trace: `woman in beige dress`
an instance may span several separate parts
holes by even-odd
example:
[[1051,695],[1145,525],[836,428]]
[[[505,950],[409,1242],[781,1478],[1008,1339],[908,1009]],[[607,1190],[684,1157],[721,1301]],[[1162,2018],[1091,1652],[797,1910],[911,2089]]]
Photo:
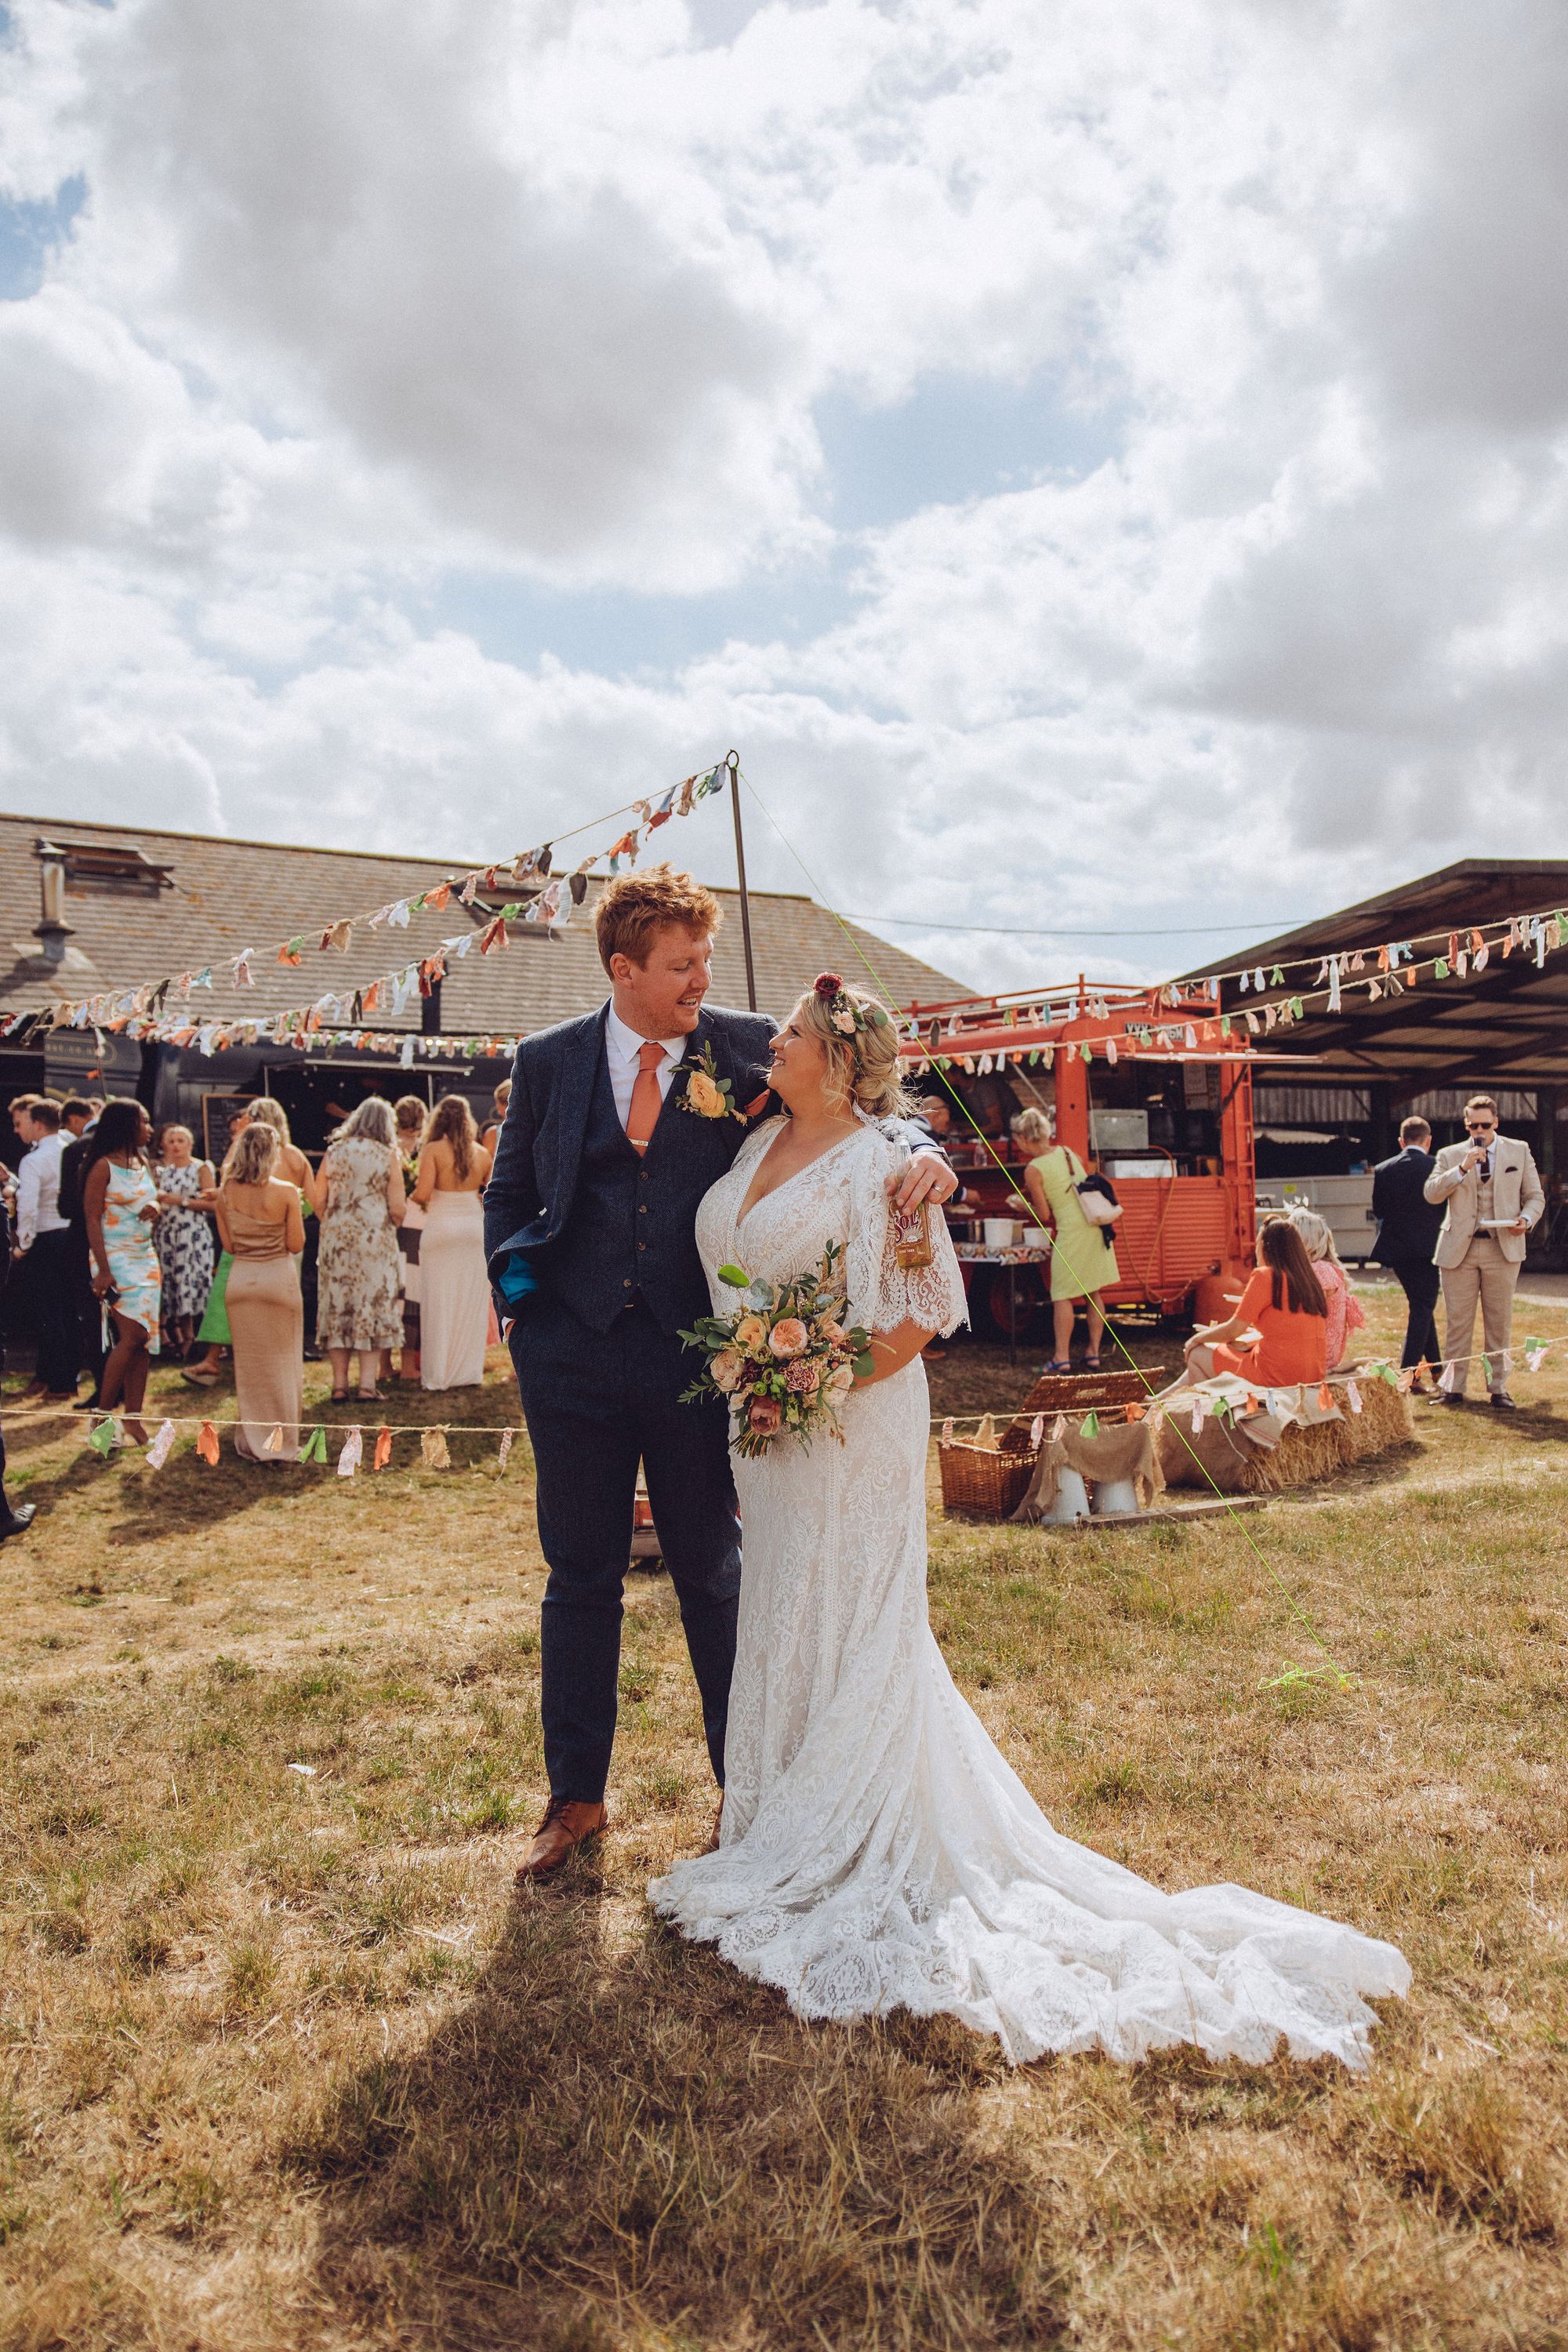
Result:
[[358,1353],[361,1400],[376,1401],[382,1356],[398,1346],[403,1332],[396,1229],[405,1213],[405,1197],[391,1108],[383,1097],[370,1097],[359,1105],[331,1142],[317,1173],[316,1196],[321,1225],[318,1285],[317,1343],[331,1358],[333,1402],[347,1398],[350,1355]]
[[[276,1174],[279,1140],[272,1126],[253,1118],[232,1147],[226,1161],[216,1213],[223,1243],[233,1257],[226,1295],[237,1393],[236,1452],[244,1458],[268,1464],[299,1460],[303,1405],[303,1310],[298,1264],[305,1240],[299,1183]],[[282,1433],[278,1447],[267,1445],[276,1430]]]
[[490,1307],[482,1230],[481,1192],[490,1171],[491,1155],[479,1143],[472,1113],[465,1098],[453,1095],[443,1097],[431,1113],[420,1155],[413,1200],[426,1212],[420,1250],[421,1325],[421,1386],[428,1391],[482,1383]]

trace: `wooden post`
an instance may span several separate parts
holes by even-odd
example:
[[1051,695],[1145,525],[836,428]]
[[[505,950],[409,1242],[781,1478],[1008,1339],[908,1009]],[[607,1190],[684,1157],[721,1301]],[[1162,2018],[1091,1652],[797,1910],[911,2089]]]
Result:
[[754,1013],[757,1009],[757,1003],[739,790],[740,781],[738,753],[733,749],[726,755],[731,779],[740,903],[748,1008]]

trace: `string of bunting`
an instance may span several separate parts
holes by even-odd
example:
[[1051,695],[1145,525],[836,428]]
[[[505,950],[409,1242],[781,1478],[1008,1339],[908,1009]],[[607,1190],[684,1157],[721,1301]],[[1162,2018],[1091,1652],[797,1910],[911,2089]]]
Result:
[[[1331,1373],[1318,1387],[1318,1400],[1326,1407],[1333,1402],[1332,1390],[1342,1387],[1353,1413],[1363,1411],[1361,1382],[1377,1380],[1406,1394],[1417,1380],[1436,1373],[1439,1391],[1452,1394],[1461,1369],[1479,1362],[1490,1379],[1491,1359],[1484,1349],[1468,1356],[1444,1360],[1441,1370],[1424,1359],[1415,1367],[1396,1368],[1382,1358],[1360,1366],[1352,1373]],[[1168,1395],[1091,1408],[1082,1413],[1036,1414],[1031,1426],[1031,1444],[1038,1445],[1047,1417],[1058,1431],[1071,1419],[1090,1437],[1097,1435],[1103,1423],[1136,1423],[1152,1415],[1160,1420],[1173,1403],[1196,1398],[1201,1420],[1210,1411],[1221,1421],[1233,1417],[1233,1407],[1223,1395],[1210,1403],[1199,1391],[1184,1387]],[[944,1443],[960,1430],[1017,1418],[1016,1410],[994,1408],[979,1414],[931,1416],[931,1426],[940,1429]],[[1297,1396],[1309,1383],[1258,1389],[1247,1395],[1244,1412],[1274,1411],[1278,1399]],[[1521,1350],[1529,1372],[1537,1373],[1549,1354],[1568,1346],[1568,1340],[1545,1341],[1532,1337],[1526,1340]]]
[[[496,1465],[504,1471],[521,1425],[383,1424],[374,1432],[369,1465],[374,1472],[392,1466],[395,1436],[418,1435],[422,1467],[443,1470],[454,1467],[447,1441],[453,1433],[497,1442]],[[148,1468],[159,1471],[168,1460],[182,1427],[196,1427],[195,1454],[210,1466],[217,1466],[221,1454],[220,1432],[242,1426],[237,1417],[221,1421],[197,1415],[158,1415],[159,1426],[144,1454]],[[262,1444],[265,1454],[281,1454],[286,1429],[305,1433],[298,1458],[300,1463],[326,1465],[329,1459],[327,1423],[276,1423]],[[344,1438],[335,1466],[339,1476],[350,1479],[364,1465],[367,1431],[363,1425],[338,1425]],[[107,1412],[88,1430],[85,1443],[102,1458],[125,1445],[121,1415]]]
[[[1238,1060],[1253,1038],[1303,1021],[1310,1005],[1335,1013],[1358,989],[1372,1002],[1400,995],[1423,981],[1464,980],[1519,953],[1531,955],[1539,970],[1568,937],[1568,912],[1542,908],[1320,956],[1215,973],[1196,983],[1166,982],[1158,992],[1164,1007],[1184,1016],[1173,1023],[1127,1024],[1125,1042],[1148,1052],[1201,1052],[1205,1060],[1223,1060],[1226,1042]],[[1113,1066],[1119,1059],[1119,1039],[1070,1040],[1060,1045],[1003,1047],[965,1054],[962,1016],[927,1024],[907,1018],[903,1032],[910,1042],[927,1045],[927,1056],[914,1063],[915,1072],[957,1066],[972,1076],[1012,1064],[1037,1066],[1054,1052],[1064,1051],[1089,1063],[1099,1055]],[[1074,999],[1008,1007],[999,1018],[1004,1027],[1053,1024],[1080,1017],[1110,1020],[1114,1009],[1104,997],[1090,997],[1082,1006]],[[1254,994],[1258,1004],[1213,1015],[1195,1009],[1213,1004],[1224,981],[1235,981],[1239,994]],[[1316,962],[1314,984],[1277,998],[1271,992],[1289,990],[1288,972],[1310,969]]]
[[[416,915],[444,910],[454,899],[466,908],[510,886],[521,895],[501,904],[482,927],[440,941],[431,954],[394,968],[353,991],[334,991],[261,1020],[198,1019],[188,1010],[193,992],[216,987],[213,963],[35,1011],[16,1012],[0,1021],[0,1038],[75,1026],[216,1051],[233,1044],[345,1043],[397,1051],[408,1042],[403,1033],[361,1033],[366,1016],[383,1009],[396,1016],[416,994],[428,998],[449,967],[477,946],[482,955],[504,949],[516,920],[563,929],[585,898],[589,876],[603,861],[609,874],[631,867],[653,833],[725,787],[739,763],[733,754],[669,788],[661,797],[640,799],[495,865],[448,876],[426,891],[391,901],[364,914],[314,922],[268,950],[247,949],[221,960],[236,989],[255,986],[258,964],[300,968],[311,955],[349,952],[356,931],[406,929]],[[563,842],[629,815],[635,822],[568,871],[555,871],[555,851]],[[510,1052],[516,1039],[421,1039],[420,1051]],[[168,1010],[170,998],[183,999],[186,1011]]]
[[[144,1458],[154,1471],[167,1462],[181,1427],[197,1428],[195,1452],[214,1467],[220,1458],[220,1431],[239,1427],[238,1419],[221,1421],[198,1415],[163,1415]],[[1436,1369],[1424,1359],[1418,1366],[1396,1369],[1386,1360],[1375,1360],[1350,1374],[1332,1374],[1318,1387],[1319,1402],[1326,1407],[1333,1402],[1332,1390],[1342,1387],[1353,1412],[1363,1410],[1360,1381],[1377,1379],[1405,1393]],[[454,1425],[383,1423],[376,1429],[370,1467],[377,1471],[390,1466],[395,1436],[418,1435],[423,1466],[445,1470],[453,1466],[447,1440]],[[1089,1438],[1098,1434],[1102,1423],[1162,1418],[1172,1397],[1101,1406],[1072,1417]],[[299,1457],[301,1463],[327,1463],[328,1424],[300,1422],[275,1424],[263,1446],[268,1453],[281,1453],[285,1428],[308,1432]],[[105,1413],[86,1432],[87,1445],[104,1457],[124,1444],[120,1417]],[[353,1477],[363,1462],[365,1430],[358,1424],[347,1426],[336,1466],[340,1476]],[[521,1425],[461,1426],[459,1433],[498,1442],[497,1466],[504,1470]],[[945,1444],[963,1427],[982,1427],[1007,1414],[1004,1412],[931,1417]],[[1443,1392],[1453,1392],[1460,1367],[1479,1362],[1490,1376],[1490,1359],[1483,1350],[1445,1361],[1437,1381]],[[1531,1336],[1521,1349],[1530,1373],[1537,1373],[1548,1355],[1568,1346],[1568,1340],[1547,1341]],[[1247,1396],[1245,1412],[1274,1410],[1277,1399],[1296,1393],[1290,1389],[1261,1388]],[[1200,1391],[1181,1391],[1177,1395],[1194,1398],[1199,1420],[1211,1408],[1218,1420],[1233,1418],[1233,1408],[1224,1396],[1208,1406]],[[1047,1416],[1035,1415],[1030,1442],[1038,1447]],[[1069,1416],[1058,1412],[1052,1423],[1059,1432]]]

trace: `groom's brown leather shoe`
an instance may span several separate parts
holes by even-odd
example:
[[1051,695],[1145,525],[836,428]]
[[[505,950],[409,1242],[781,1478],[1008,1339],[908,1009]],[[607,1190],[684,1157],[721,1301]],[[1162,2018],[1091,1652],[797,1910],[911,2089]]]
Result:
[[602,1803],[552,1798],[538,1830],[516,1872],[516,1882],[520,1888],[555,1874],[575,1851],[597,1839],[606,1826],[606,1811]]

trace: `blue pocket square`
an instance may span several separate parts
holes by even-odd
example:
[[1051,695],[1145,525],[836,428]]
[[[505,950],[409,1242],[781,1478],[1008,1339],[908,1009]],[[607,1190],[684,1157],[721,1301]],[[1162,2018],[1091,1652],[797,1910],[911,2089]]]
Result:
[[497,1294],[514,1316],[539,1289],[538,1279],[528,1255],[520,1251],[513,1251],[496,1286]]

